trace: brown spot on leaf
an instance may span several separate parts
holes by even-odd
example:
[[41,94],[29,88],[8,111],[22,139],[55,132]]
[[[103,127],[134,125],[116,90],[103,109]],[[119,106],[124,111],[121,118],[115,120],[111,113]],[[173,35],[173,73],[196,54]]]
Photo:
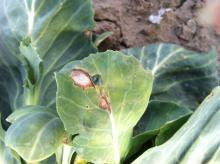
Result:
[[103,95],[100,96],[100,101],[99,99],[100,103],[99,101],[99,107],[105,110],[109,110],[107,111],[111,112],[111,106],[107,96],[103,94]]
[[85,71],[81,69],[73,69],[70,76],[71,76],[72,79],[75,85],[83,89],[94,88],[94,85],[92,81],[91,77],[88,72]]

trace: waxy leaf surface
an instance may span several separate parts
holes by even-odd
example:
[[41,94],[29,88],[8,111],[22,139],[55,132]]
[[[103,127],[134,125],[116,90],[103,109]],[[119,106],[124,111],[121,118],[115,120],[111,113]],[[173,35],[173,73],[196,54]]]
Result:
[[[73,144],[76,148],[77,153],[84,159],[91,162],[98,163],[119,163],[119,161],[124,159],[128,150],[127,147],[132,132],[131,131],[146,109],[151,91],[153,78],[150,72],[145,70],[139,62],[134,57],[122,55],[120,52],[108,51],[104,53],[93,54],[83,60],[71,62],[64,67],[60,72],[56,74],[57,86],[58,84],[57,102],[58,112],[60,117],[64,123],[65,129],[71,134],[76,135],[73,140]],[[81,88],[80,86],[76,85],[70,75],[76,68],[88,73],[93,81],[95,87],[87,88]]]
[[217,61],[217,54],[215,50],[211,50],[210,52],[206,53],[201,53],[188,50],[180,46],[175,45],[171,44],[154,44],[141,48],[133,48],[122,51],[127,54],[135,56],[143,65],[146,69],[150,69],[154,77],[154,84],[152,93],[151,100],[159,100],[164,101],[173,102],[182,106],[185,106],[191,109],[195,109],[201,102],[211,91],[215,87],[218,85],[219,80],[218,76]]
[[[209,93],[216,85],[217,87],[219,81],[217,65],[217,54],[214,49],[207,53],[200,53],[188,50],[180,46],[169,44],[153,44],[140,48],[133,48],[122,51],[125,53],[134,56],[139,60],[146,69],[150,69],[154,77],[153,90],[151,95],[150,102],[158,101],[158,103],[154,105],[150,105],[142,118],[138,123],[135,128],[134,140],[133,141],[134,148],[132,148],[131,153],[139,150],[143,143],[145,143],[157,135],[155,142],[157,144],[161,144],[171,137],[180,126],[186,121],[190,114],[190,110],[183,110],[187,108],[193,110],[198,106],[198,105]],[[157,125],[161,125],[155,129],[161,129],[154,131],[150,130],[149,127],[154,127]],[[160,122],[169,116],[168,122]]]
[[75,59],[80,59],[95,51],[94,45],[91,40],[91,39],[85,36],[84,32],[93,28],[95,24],[93,19],[94,13],[92,9],[92,5],[90,0],[52,0],[43,1],[41,0],[2,0],[0,3],[0,22],[3,26],[0,27],[0,82],[0,108],[3,113],[3,118],[4,118],[16,109],[25,105],[42,105],[50,107],[55,107],[55,97],[56,87],[54,77],[54,71],[59,69],[67,63]]
[[[64,128],[62,123],[60,119],[53,113],[49,110],[42,107],[35,106],[33,107],[30,106],[19,110],[12,114],[14,115],[18,112],[18,117],[13,120],[13,124],[9,128],[6,133],[5,140],[6,145],[17,152],[25,161],[29,162],[37,162],[45,159],[52,155],[61,144],[64,137]],[[33,109],[37,107],[39,109]],[[33,112],[29,112],[30,109]],[[24,113],[20,115],[19,113]]]
[[[1,0],[0,5],[0,37],[0,109],[4,121],[9,114],[20,109],[26,108],[26,105],[36,105],[36,110],[38,110],[37,105],[45,106],[44,108],[51,107],[55,112],[55,104],[56,86],[54,76],[54,72],[62,67],[67,63],[75,59],[80,59],[97,50],[90,37],[91,36],[84,34],[96,25],[93,18],[94,14],[92,7],[92,0],[45,0]],[[23,158],[29,161],[38,161],[45,158],[49,155],[56,151],[58,141],[61,134],[56,135],[56,130],[61,131],[62,124],[58,117],[54,120],[48,117],[48,113],[41,112],[39,117],[33,119],[25,120],[13,116],[12,124],[7,133],[7,145],[18,152]],[[27,117],[32,116],[36,111],[27,112]],[[51,139],[51,143],[41,146],[42,142],[46,142]],[[25,127],[18,126],[19,123],[25,121]],[[5,129],[10,125],[3,121]],[[34,150],[30,150],[33,143],[36,144]],[[44,127],[42,132],[39,128]],[[19,113],[21,117],[24,113]],[[52,128],[60,127],[57,129]],[[47,130],[44,129],[46,126]]]
[[130,148],[129,157],[134,154],[139,155],[140,155],[140,150],[147,149],[143,146],[152,139],[156,138],[156,141],[152,140],[152,144],[151,145],[147,144],[150,146],[155,146],[155,141],[157,145],[158,144],[167,140],[180,128],[191,114],[193,112],[189,109],[170,102],[152,101],[149,104],[147,109],[144,114],[141,118],[136,126],[135,126]]
[[4,128],[3,130],[1,123],[0,125],[0,163],[5,164],[21,164],[21,160],[19,156],[9,148],[7,146],[6,148],[5,141],[5,133]]
[[220,163],[220,136],[219,138],[220,132],[220,100],[219,102],[220,94],[220,87],[217,87],[203,102],[194,113],[190,118],[184,125],[172,138],[162,145],[148,150],[132,163],[136,164],[145,163],[157,164],[158,162],[162,164],[169,164],[180,163],[184,164],[191,163]]

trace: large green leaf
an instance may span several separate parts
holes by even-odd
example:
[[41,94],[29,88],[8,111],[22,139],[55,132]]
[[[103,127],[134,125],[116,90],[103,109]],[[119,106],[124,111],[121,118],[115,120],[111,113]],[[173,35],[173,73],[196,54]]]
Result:
[[[85,32],[93,28],[95,24],[93,19],[94,13],[92,6],[91,0],[48,0],[44,1],[40,0],[2,0],[0,3],[0,22],[3,26],[0,27],[0,108],[4,120],[12,111],[19,109],[24,109],[19,112],[15,112],[8,119],[12,124],[7,133],[7,145],[15,150],[25,159],[29,161],[44,159],[53,153],[58,145],[57,143],[63,133],[62,124],[58,117],[50,118],[47,112],[41,110],[41,108],[51,107],[55,109],[55,100],[56,86],[54,78],[54,72],[62,67],[67,63],[75,59],[80,59],[97,50],[91,39]],[[26,105],[41,105],[46,107],[33,107],[26,111]],[[25,114],[28,118],[38,116],[32,119],[27,119],[23,117]],[[18,126],[21,122],[25,122],[25,126]],[[50,140],[49,144],[41,144]],[[34,149],[29,145],[35,144]],[[53,126],[59,128],[54,130]],[[55,135],[59,130],[59,134]]]
[[185,49],[183,47],[171,44],[155,44],[140,48],[133,48],[122,51],[130,55],[134,55],[143,65],[147,69],[151,69],[154,76],[154,83],[153,92],[151,96],[151,100],[159,100],[173,102],[190,108],[191,109],[196,108],[201,102],[210,92],[214,87],[218,85],[217,52],[213,50],[206,54],[196,52]]
[[[73,139],[73,144],[76,148],[77,153],[83,158],[94,163],[119,163],[119,159],[123,160],[127,152],[127,142],[129,142],[131,131],[146,109],[151,91],[153,78],[150,72],[145,70],[137,60],[133,57],[126,56],[118,52],[110,51],[103,53],[93,54],[86,58],[80,61],[74,61],[64,67],[60,72],[56,74],[56,78],[58,87],[57,100],[57,106],[59,115],[64,123],[65,129],[70,133],[77,136]],[[82,83],[88,81],[91,83],[90,88],[82,88],[76,83],[75,78],[77,78]],[[69,76],[78,70],[79,75]]]
[[[203,54],[184,49],[183,47],[171,44],[155,44],[140,48],[132,48],[123,51],[127,54],[135,56],[143,65],[146,69],[150,69],[154,76],[154,84],[153,91],[151,95],[151,101],[157,100],[158,104],[149,107],[142,118],[135,127],[135,136],[132,145],[131,154],[139,150],[143,143],[146,143],[150,139],[158,135],[155,139],[155,144],[161,144],[171,137],[181,126],[188,118],[189,114],[183,115],[180,113],[188,110],[183,110],[184,106],[190,109],[195,109],[204,97],[210,92],[212,88],[218,85],[217,59],[215,50],[211,50],[208,54]],[[164,124],[160,124],[159,130],[154,131],[150,131],[149,127],[156,125],[159,120],[164,120],[167,115],[162,111],[166,111],[172,117]],[[174,111],[175,107],[178,112],[169,112],[169,110]],[[157,114],[152,116],[152,112]],[[173,106],[172,103],[178,104]]]
[[145,163],[150,163],[152,164],[157,163],[166,164],[183,163],[181,164],[190,163],[220,163],[220,152],[219,154],[220,146],[220,100],[219,102],[220,96],[220,87],[217,87],[204,101],[195,112],[183,127],[169,140],[164,144],[160,146],[148,150],[136,160],[132,163],[136,164]]
[[5,132],[3,128],[2,129],[2,125],[0,122],[0,163],[5,164],[21,164],[21,160],[19,156],[9,148],[7,147],[6,146],[4,142],[5,142]]
[[[177,128],[178,128],[183,124],[187,117],[189,117],[192,112],[187,108],[178,105],[173,103],[167,102],[155,101],[151,101],[149,104],[147,109],[144,114],[139,121],[139,122],[134,129],[134,133],[132,138],[130,151],[129,153],[129,157],[135,153],[138,155],[143,148],[144,144],[151,139],[156,138],[154,137],[158,136],[156,140],[158,145],[161,142],[163,142],[174,134],[174,132],[178,130]],[[149,146],[154,146],[154,144],[153,144]]]
[[[24,105],[32,105],[36,104],[54,107],[55,101],[55,96],[56,88],[55,81],[53,77],[53,72],[59,69],[68,62],[75,59],[80,59],[86,56],[90,53],[96,51],[92,42],[84,33],[86,31],[93,28],[95,24],[93,18],[94,12],[92,8],[91,0],[49,0],[45,1],[39,0],[0,0],[0,22],[2,26],[0,28],[0,84],[0,106],[4,118],[12,111]],[[23,87],[25,83],[25,92]]]
[[[6,145],[14,150],[24,159],[28,162],[35,162],[43,160],[52,155],[61,144],[64,136],[64,129],[63,125],[61,121],[54,113],[49,110],[42,107],[34,106],[30,106],[19,110],[13,113],[9,120],[11,120],[13,123],[9,128],[6,133],[5,141]],[[15,118],[16,114],[18,116]]]

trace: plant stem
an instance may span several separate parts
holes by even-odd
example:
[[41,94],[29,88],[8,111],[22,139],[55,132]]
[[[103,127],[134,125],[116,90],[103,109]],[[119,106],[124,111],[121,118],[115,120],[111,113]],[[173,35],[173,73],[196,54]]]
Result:
[[39,92],[37,88],[37,87],[32,88],[34,89],[26,89],[26,95],[28,95],[24,97],[28,97],[26,99],[26,105],[37,105],[38,103],[39,96]]
[[64,144],[63,147],[63,151],[62,164],[70,164],[70,162],[72,154],[72,147],[68,145]]

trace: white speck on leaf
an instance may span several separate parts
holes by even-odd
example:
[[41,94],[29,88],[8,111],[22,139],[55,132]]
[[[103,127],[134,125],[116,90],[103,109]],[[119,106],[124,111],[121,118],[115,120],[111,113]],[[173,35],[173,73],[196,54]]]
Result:
[[149,16],[148,20],[152,23],[155,24],[160,24],[161,20],[163,19],[163,15],[167,12],[172,11],[172,9],[170,8],[164,9],[166,8],[160,8],[160,10],[159,10],[157,15],[153,15],[153,14]]

